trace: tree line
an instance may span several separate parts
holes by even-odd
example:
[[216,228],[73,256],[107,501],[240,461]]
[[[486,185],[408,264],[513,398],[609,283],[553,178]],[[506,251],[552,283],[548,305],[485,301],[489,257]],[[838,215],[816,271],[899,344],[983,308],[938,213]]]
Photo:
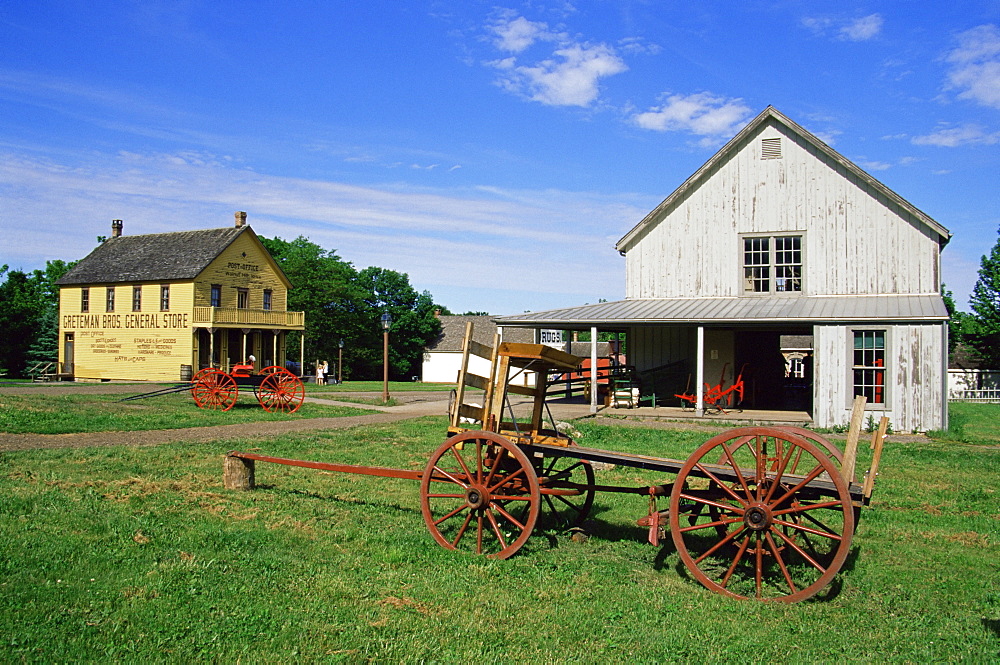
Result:
[[[417,292],[406,274],[378,267],[370,267],[358,270],[335,254],[301,236],[292,241],[260,237],[261,242],[294,285],[288,295],[288,310],[305,312],[305,372],[311,371],[316,360],[327,360],[333,373],[342,339],[343,377],[357,380],[381,378],[383,343],[382,314],[391,315],[389,359],[390,379],[407,380],[420,374],[424,349],[440,334],[440,323],[434,313],[451,314],[446,307],[436,304],[428,291]],[[55,282],[77,263],[50,259],[44,270],[24,271],[0,267],[0,370],[9,377],[23,377],[37,363],[56,362],[58,355],[58,307],[59,289]],[[288,337],[287,354],[288,360],[298,360],[301,333],[293,332]]]
[[960,311],[956,308],[951,292],[943,288],[944,300],[951,318],[949,325],[949,351],[952,364],[977,364],[986,369],[1000,369],[1000,231],[998,231],[998,240],[989,254],[982,256],[977,281],[969,300],[971,312]]

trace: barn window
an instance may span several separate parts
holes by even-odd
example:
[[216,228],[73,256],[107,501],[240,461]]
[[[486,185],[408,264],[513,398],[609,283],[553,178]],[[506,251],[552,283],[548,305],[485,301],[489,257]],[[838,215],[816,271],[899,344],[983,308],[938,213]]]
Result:
[[853,335],[853,396],[866,396],[869,405],[884,405],[886,401],[886,370],[885,366],[886,352],[886,330],[854,330]]
[[743,238],[743,289],[745,293],[771,293],[802,292],[802,270],[803,264],[801,236],[755,236]]
[[133,312],[137,312],[141,311],[142,290],[141,286],[133,286],[132,309]]
[[782,156],[781,138],[763,138],[761,144],[761,159],[780,159]]
[[160,290],[160,311],[169,311],[169,285],[161,285]]
[[81,312],[89,312],[89,287],[83,287],[81,290]]
[[106,312],[113,312],[115,309],[115,287],[107,287],[106,296]]

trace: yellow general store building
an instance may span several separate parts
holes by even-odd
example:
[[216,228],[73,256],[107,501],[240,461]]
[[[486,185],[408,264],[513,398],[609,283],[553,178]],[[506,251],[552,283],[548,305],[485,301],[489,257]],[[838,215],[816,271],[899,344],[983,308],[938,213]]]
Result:
[[[304,313],[287,311],[287,296],[291,283],[246,223],[246,212],[237,212],[234,227],[124,237],[121,219],[112,221],[112,235],[57,281],[60,288],[59,351],[60,372],[80,380],[139,380],[170,381],[185,380],[201,368],[215,367],[228,371],[231,366],[254,356],[255,369],[285,364],[287,332],[304,330]],[[301,361],[301,346],[292,353]]]

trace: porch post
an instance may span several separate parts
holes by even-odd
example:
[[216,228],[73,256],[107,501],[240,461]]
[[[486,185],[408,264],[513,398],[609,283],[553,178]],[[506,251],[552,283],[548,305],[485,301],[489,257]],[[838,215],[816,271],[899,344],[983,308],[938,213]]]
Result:
[[304,376],[304,336],[305,330],[303,329],[300,335],[300,377]]
[[704,382],[704,326],[699,325],[697,329],[697,349],[696,353],[697,357],[696,374],[696,413],[699,417],[704,415],[704,394],[703,390]]
[[591,364],[590,368],[591,372],[591,400],[590,413],[597,413],[597,399],[599,387],[598,388],[597,357],[597,326],[591,326]]

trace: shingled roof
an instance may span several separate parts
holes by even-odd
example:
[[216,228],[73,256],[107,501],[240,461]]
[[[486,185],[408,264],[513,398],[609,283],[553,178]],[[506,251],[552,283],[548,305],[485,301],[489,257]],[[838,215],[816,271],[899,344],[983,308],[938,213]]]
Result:
[[243,233],[249,231],[249,226],[154,234],[114,237],[103,242],[58,281],[57,285],[184,280],[193,279],[203,270],[224,250]]
[[[438,317],[441,324],[441,332],[437,338],[429,344],[427,350],[437,352],[461,352],[464,339],[466,323],[470,321],[474,323],[473,336],[474,341],[492,347],[497,329],[494,317],[486,315],[475,316],[463,315],[442,315]],[[534,343],[534,331],[529,329],[515,328],[509,328],[504,331],[503,340],[509,342]]]

